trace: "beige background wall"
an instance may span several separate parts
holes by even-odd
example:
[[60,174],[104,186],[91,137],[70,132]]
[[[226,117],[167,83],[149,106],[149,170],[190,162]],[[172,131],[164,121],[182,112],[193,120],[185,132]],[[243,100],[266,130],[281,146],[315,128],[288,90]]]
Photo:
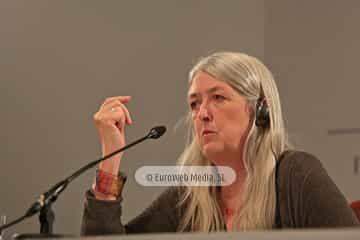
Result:
[[[93,114],[107,96],[131,94],[134,100],[128,104],[135,123],[127,131],[128,141],[144,136],[153,125],[165,124],[168,128],[166,135],[157,141],[149,141],[127,152],[124,158],[123,167],[130,177],[125,190],[124,211],[123,219],[127,221],[138,213],[151,202],[161,190],[141,187],[134,182],[133,175],[136,169],[145,164],[172,164],[183,148],[184,139],[182,129],[175,133],[173,129],[176,122],[186,113],[187,72],[199,57],[217,50],[233,50],[247,52],[262,59],[264,55],[264,1],[258,1],[208,1],[139,1],[20,1],[2,0],[0,4],[0,95],[1,109],[0,140],[1,152],[0,213],[5,212],[11,220],[23,214],[27,207],[47,188],[86,163],[100,157],[100,149],[92,119]],[[68,186],[55,205],[56,218],[55,232],[79,234],[84,191],[92,184],[93,170]],[[34,217],[13,228],[8,232],[38,232],[37,218]]]
[[360,83],[359,79],[360,33],[358,25],[360,21],[360,1],[352,0],[339,1],[335,0],[302,1],[290,0],[277,0],[275,1],[265,1],[265,61],[271,69],[277,79],[281,94],[284,111],[286,115],[291,138],[296,144],[300,148],[313,153],[320,158],[331,176],[349,200],[360,199],[360,175],[359,162],[354,164],[360,156],[360,114],[358,108]]
[[[153,125],[164,124],[169,128],[167,134],[157,141],[144,143],[126,153],[122,166],[129,176],[125,192],[123,221],[127,221],[138,213],[151,202],[162,189],[146,188],[137,185],[132,177],[137,168],[145,164],[172,164],[182,150],[184,140],[182,127],[178,132],[173,132],[174,124],[185,114],[186,76],[191,66],[199,57],[218,50],[242,51],[258,57],[268,65],[277,79],[291,136],[297,146],[319,156],[330,174],[349,200],[360,199],[360,173],[354,174],[353,158],[359,154],[359,133],[335,135],[327,134],[330,129],[359,127],[359,114],[357,110],[357,92],[359,88],[357,71],[360,35],[357,29],[359,2],[354,0],[339,1],[329,0],[305,1],[285,0],[263,1],[258,0],[230,1],[139,1],[18,1],[2,0],[0,4],[0,81],[1,123],[0,213],[6,213],[11,220],[20,216],[42,191],[91,160],[101,156],[95,129],[92,122],[92,116],[106,96],[129,94],[133,96],[133,101],[128,104],[135,124],[127,129],[128,141],[143,136]],[[55,205],[56,218],[55,231],[78,235],[79,231],[84,191],[90,186],[93,178],[92,170],[71,184]],[[11,229],[9,232],[38,232],[38,220],[34,217]]]

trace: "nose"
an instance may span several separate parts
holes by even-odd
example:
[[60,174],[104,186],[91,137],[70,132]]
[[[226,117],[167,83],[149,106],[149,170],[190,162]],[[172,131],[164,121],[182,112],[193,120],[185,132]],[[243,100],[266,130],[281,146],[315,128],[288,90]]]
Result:
[[212,118],[212,116],[209,104],[204,101],[200,106],[199,111],[198,117],[199,115],[200,120],[205,121],[210,121]]

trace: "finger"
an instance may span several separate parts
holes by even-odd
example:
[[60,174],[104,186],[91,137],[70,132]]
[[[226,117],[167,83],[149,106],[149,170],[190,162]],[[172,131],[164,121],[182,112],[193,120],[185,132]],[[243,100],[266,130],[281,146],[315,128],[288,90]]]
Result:
[[110,97],[105,99],[105,100],[100,108],[101,108],[117,100],[118,100],[122,103],[126,103],[130,101],[131,100],[131,96],[116,96],[114,97]]
[[101,111],[105,109],[107,109],[107,110],[112,108],[113,107],[118,106],[115,104],[121,103],[119,104],[124,104],[130,101],[131,97],[127,97],[125,98],[122,97],[118,98],[112,98],[110,101],[110,99],[105,102],[107,103],[103,103],[103,104],[100,108]]
[[119,106],[117,110],[118,111],[101,111],[97,112],[94,116],[94,119],[97,124],[102,124],[111,125],[115,124],[121,126],[121,130],[125,124],[126,120],[126,114],[125,114],[123,109]]
[[126,122],[126,115],[122,112],[120,112],[124,110],[120,110],[120,111],[113,112],[109,114],[111,118],[112,117],[115,120],[115,124],[120,130],[124,130]]
[[121,104],[121,106],[126,115],[126,121],[130,126],[132,123],[132,119],[130,113],[127,108],[124,104]]
[[121,109],[125,115],[126,121],[128,125],[132,124],[132,119],[130,114],[126,106],[123,104],[118,100],[114,100],[114,101],[103,107],[104,108],[100,111],[107,112],[115,112],[120,110],[118,109]]

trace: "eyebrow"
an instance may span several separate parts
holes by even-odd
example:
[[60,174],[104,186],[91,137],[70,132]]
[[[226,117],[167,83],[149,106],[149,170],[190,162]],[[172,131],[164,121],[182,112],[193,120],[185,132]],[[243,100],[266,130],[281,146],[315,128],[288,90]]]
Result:
[[[207,90],[206,91],[207,94],[215,92],[219,90],[224,90],[224,88],[222,87],[217,86],[210,88]],[[189,93],[188,98],[193,98],[199,96],[199,93],[195,92],[190,94]]]

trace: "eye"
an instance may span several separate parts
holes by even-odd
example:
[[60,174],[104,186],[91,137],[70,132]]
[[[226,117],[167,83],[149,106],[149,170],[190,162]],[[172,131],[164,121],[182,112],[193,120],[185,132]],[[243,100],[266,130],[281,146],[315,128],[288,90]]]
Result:
[[193,110],[198,106],[198,101],[193,101],[189,103],[190,108]]
[[224,96],[219,94],[215,94],[213,97],[216,101],[220,102],[226,99],[225,98]]

